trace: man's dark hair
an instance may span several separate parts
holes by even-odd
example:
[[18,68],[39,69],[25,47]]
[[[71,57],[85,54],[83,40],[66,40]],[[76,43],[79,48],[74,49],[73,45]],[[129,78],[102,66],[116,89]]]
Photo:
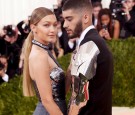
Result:
[[4,65],[0,60],[0,70],[4,69],[5,66]]
[[92,4],[93,8],[96,7],[101,7],[102,9],[102,6],[101,2],[95,2]]
[[90,11],[92,9],[91,0],[66,0],[62,8],[62,12],[63,11],[71,9],[74,10],[78,10],[82,11],[85,10]]

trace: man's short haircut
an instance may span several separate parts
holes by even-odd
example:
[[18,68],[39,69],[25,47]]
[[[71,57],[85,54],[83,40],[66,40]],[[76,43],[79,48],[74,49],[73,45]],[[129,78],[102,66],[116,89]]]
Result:
[[94,2],[92,5],[94,9],[94,7],[98,7],[102,8],[102,6],[101,2]]
[[86,11],[90,11],[91,13],[92,7],[91,0],[66,0],[62,8],[62,11],[68,10],[72,10],[83,11],[81,12]]

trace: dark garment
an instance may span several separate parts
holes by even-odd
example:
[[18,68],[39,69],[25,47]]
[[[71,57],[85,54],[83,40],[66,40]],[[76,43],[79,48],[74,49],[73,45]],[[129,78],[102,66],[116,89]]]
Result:
[[68,35],[65,29],[62,29],[62,35],[63,36],[59,37],[59,40],[61,47],[64,51],[64,55],[68,53],[70,53],[74,51],[76,46],[76,45],[75,41],[74,44],[73,48],[70,48],[68,44],[69,39],[68,36]]
[[121,29],[120,34],[120,38],[125,39],[132,36],[135,36],[135,11],[133,10],[132,9],[129,13],[131,17],[131,19],[127,21],[126,15],[121,15],[121,11],[120,13],[118,13],[117,19],[120,23],[120,31]]
[[0,38],[0,55],[6,55],[7,57],[8,49],[8,44],[10,44],[3,39],[5,38]]
[[7,73],[10,77],[11,78],[15,76],[15,74],[18,74],[18,68],[20,56],[21,49],[16,42],[15,43],[8,45],[8,54],[7,55],[9,59],[8,60],[8,66]]
[[0,84],[4,83],[5,82],[0,75]]
[[[63,113],[63,115],[66,115],[67,114],[67,110],[65,98],[65,78],[64,73],[62,69],[58,67],[59,68],[55,68],[51,71],[50,76],[51,80],[52,78],[52,92],[53,98],[56,103],[59,107]],[[42,115],[49,115],[47,111],[43,105],[42,106],[42,101],[40,95],[35,81],[33,81],[33,83],[35,91],[40,103],[38,104],[34,113],[34,115],[40,115],[38,114],[42,113]]]
[[[33,114],[34,115],[49,115],[49,114],[46,109],[40,101],[37,105],[37,106]],[[63,115],[67,115],[66,104],[66,102],[62,100],[60,101],[55,101],[56,103],[59,107],[63,114]],[[52,107],[52,109],[53,109],[53,108]]]
[[[52,95],[54,100],[63,113],[63,115],[67,115],[67,110],[65,98],[65,76],[64,72],[61,68],[59,64],[55,58],[53,56],[50,50],[49,51],[49,46],[46,46],[42,44],[35,40],[32,40],[32,43],[44,49],[48,52],[48,54],[53,60],[57,65],[58,67],[53,68],[50,73],[51,84],[52,90]],[[48,113],[45,108],[44,106],[43,108],[41,96],[40,95],[39,90],[37,86],[36,81],[33,80],[33,83],[35,91],[40,103],[38,104],[34,113],[34,115],[48,115]]]
[[92,3],[97,2],[101,2],[101,0],[91,0]]
[[97,67],[95,76],[89,81],[89,96],[90,96],[86,106],[81,109],[79,115],[112,115],[112,88],[113,70],[113,62],[112,55],[108,49],[106,45],[106,43],[104,39],[100,37],[98,33],[95,29],[91,29],[85,36],[83,40],[80,45],[81,45],[89,41],[93,41],[96,44],[100,51],[99,55],[97,57]]

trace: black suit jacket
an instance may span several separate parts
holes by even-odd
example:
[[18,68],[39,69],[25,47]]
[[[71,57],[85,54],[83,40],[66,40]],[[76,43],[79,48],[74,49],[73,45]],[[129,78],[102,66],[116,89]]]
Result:
[[80,45],[84,44],[89,41],[93,41],[96,44],[100,51],[99,55],[97,57],[97,65],[96,74],[89,82],[89,97],[90,95],[89,101],[88,101],[86,106],[81,109],[79,115],[111,115],[112,113],[112,87],[113,69],[113,62],[112,55],[108,49],[105,40],[102,38],[101,38],[96,30],[97,29],[91,29],[85,36],[83,40]]
[[4,83],[5,82],[0,75],[0,84]]

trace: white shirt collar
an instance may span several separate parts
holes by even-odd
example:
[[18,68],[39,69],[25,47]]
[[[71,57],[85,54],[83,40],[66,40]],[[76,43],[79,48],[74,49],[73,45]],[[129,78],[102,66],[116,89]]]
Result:
[[5,75],[1,78],[6,82],[10,81],[9,80],[9,76],[7,74],[3,74]]
[[84,38],[87,32],[90,30],[96,28],[92,25],[91,25],[85,29],[82,33],[80,37],[78,42],[78,46],[79,46],[81,42]]

